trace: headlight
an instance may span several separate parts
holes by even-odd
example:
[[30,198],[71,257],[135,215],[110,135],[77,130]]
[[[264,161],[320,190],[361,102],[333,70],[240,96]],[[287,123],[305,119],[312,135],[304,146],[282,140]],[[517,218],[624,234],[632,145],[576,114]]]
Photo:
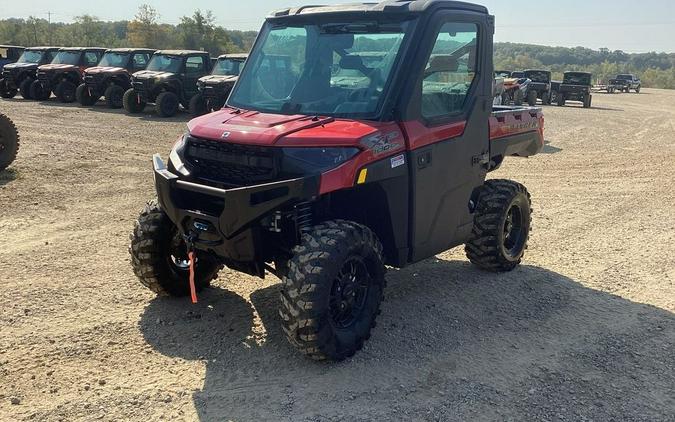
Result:
[[188,135],[184,133],[177,141],[174,145],[171,151],[169,156],[169,160],[173,167],[180,173],[185,176],[189,176],[190,173],[183,163],[182,158],[185,149],[187,144],[186,141]]
[[311,174],[322,173],[338,166],[352,158],[359,152],[358,148],[341,147],[317,148],[313,147],[309,148],[294,148],[282,148],[282,154],[281,169],[284,173],[307,174]]

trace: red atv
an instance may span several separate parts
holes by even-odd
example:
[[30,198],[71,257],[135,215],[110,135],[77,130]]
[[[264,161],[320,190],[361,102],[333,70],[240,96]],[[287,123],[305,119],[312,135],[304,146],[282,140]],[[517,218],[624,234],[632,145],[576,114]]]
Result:
[[97,65],[106,50],[105,48],[87,47],[69,47],[60,49],[50,64],[40,65],[37,70],[37,79],[31,84],[30,93],[30,98],[43,101],[48,100],[53,92],[60,102],[68,103],[76,101],[76,88],[82,83],[84,70]]
[[[280,300],[281,325],[289,341],[303,353],[315,359],[340,360],[353,355],[371,335],[385,288],[385,266],[404,267],[462,244],[472,263],[491,272],[511,271],[522,261],[530,229],[530,197],[524,185],[508,180],[486,180],[486,174],[498,168],[506,156],[529,157],[543,147],[543,117],[540,108],[492,106],[494,19],[483,6],[439,0],[435,1],[387,1],[377,4],[306,7],[279,11],[268,17],[224,109],[191,121],[170,152],[168,165],[154,155],[154,176],[158,199],[149,203],[137,221],[131,240],[132,267],[143,284],[160,295],[192,295],[209,286],[222,266],[262,278],[269,272],[283,279]],[[272,70],[266,57],[286,51],[290,58],[286,71]],[[374,62],[363,59],[377,53],[382,57]]]

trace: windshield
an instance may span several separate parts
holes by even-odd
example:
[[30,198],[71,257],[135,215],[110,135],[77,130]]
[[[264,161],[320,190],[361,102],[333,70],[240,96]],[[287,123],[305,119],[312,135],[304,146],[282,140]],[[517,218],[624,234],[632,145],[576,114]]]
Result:
[[366,22],[362,23],[328,23],[299,26],[274,27],[268,24],[263,30],[260,40],[252,52],[228,103],[235,107],[282,114],[306,114],[365,118],[376,115],[386,86],[390,79],[394,64],[400,52],[404,37],[410,24],[406,22],[389,23]]
[[513,78],[524,78],[526,77],[524,72],[520,71],[515,71],[511,73],[510,77]]
[[586,85],[591,85],[591,77],[589,74],[579,73],[565,73],[564,76],[563,83],[567,84]]
[[534,82],[546,83],[550,81],[550,75],[548,72],[540,71],[528,71],[530,72],[525,72],[525,76]]
[[623,74],[621,75],[617,75],[617,79],[622,80],[633,80],[632,75],[629,75]]
[[150,71],[159,71],[164,72],[179,73],[181,69],[182,65],[182,59],[180,56],[164,55],[154,55],[151,59],[146,69]]
[[97,66],[106,67],[119,67],[123,68],[127,66],[130,57],[130,53],[111,52],[107,52],[103,57]]
[[212,74],[215,75],[231,75],[236,76],[240,73],[243,62],[237,60],[229,59],[219,59],[213,69]]
[[56,64],[62,64],[77,65],[80,60],[81,51],[59,51],[51,63]]
[[39,63],[43,55],[43,51],[33,50],[25,50],[17,62],[20,63]]

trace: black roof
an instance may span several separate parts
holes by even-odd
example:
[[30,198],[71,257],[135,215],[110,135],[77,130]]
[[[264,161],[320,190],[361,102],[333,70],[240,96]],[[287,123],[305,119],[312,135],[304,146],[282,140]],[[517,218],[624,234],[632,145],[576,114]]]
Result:
[[466,2],[446,0],[387,0],[377,3],[355,3],[349,4],[320,6],[316,5],[311,5],[294,8],[288,8],[275,11],[270,14],[269,18],[278,18],[292,16],[314,14],[345,13],[353,12],[360,13],[422,13],[429,9],[438,7],[465,10],[487,14],[488,10],[484,6]]
[[103,51],[103,52],[107,50],[106,48],[98,47],[63,47],[58,50],[60,51]]
[[209,55],[209,53],[204,51],[190,50],[159,50],[154,52],[156,53],[154,54],[176,55],[174,56],[195,55]]
[[25,49],[27,50],[46,51],[55,51],[60,49],[64,47],[52,46],[36,46],[34,47],[29,47]]
[[572,74],[587,75],[591,75],[593,74],[589,72],[573,71],[567,71],[563,73],[566,74]]
[[157,50],[145,48],[112,48],[114,49],[109,49],[105,51],[108,52],[129,53],[148,53],[152,54]]
[[541,69],[527,69],[523,71],[526,72],[545,72],[550,74],[551,72],[552,71]]

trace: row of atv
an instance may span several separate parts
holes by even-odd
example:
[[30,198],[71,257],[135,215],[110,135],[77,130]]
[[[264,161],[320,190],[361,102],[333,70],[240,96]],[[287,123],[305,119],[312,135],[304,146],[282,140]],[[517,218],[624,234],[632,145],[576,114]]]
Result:
[[496,104],[503,105],[513,104],[519,106],[526,103],[534,107],[539,99],[543,105],[556,104],[564,107],[568,101],[577,101],[582,103],[584,108],[590,108],[592,103],[592,74],[585,72],[565,72],[562,81],[553,81],[550,70],[503,71],[497,70],[495,74],[494,95]]
[[33,47],[25,49],[16,62],[4,65],[0,79],[0,98],[13,98],[19,93],[24,99],[46,101],[54,95],[58,101],[65,103],[77,102],[84,106],[92,106],[102,98],[109,108],[123,108],[129,113],[141,113],[148,104],[154,104],[157,116],[170,117],[176,114],[181,106],[194,115],[201,115],[222,107],[241,70],[246,59],[245,54],[227,54],[212,60],[208,52],[185,50],[166,50],[158,51],[142,48],[128,48],[108,49],[92,47]]

